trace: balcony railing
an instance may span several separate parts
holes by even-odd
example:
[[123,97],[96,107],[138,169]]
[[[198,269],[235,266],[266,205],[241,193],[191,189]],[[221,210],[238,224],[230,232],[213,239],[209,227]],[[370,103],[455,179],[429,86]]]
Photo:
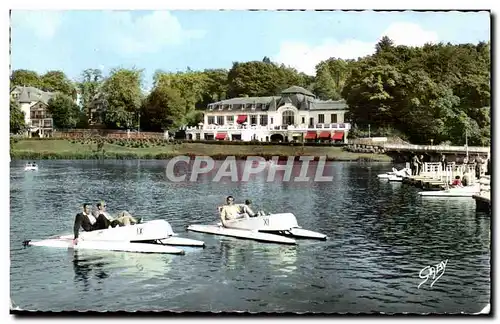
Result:
[[52,119],[50,118],[45,118],[43,119],[32,119],[30,122],[30,126],[34,128],[52,128],[53,126]]
[[188,127],[185,128],[186,131],[203,131],[201,130],[209,131],[213,130],[220,131],[243,130],[266,130],[270,131],[277,130],[300,131],[310,131],[333,130],[347,130],[351,128],[349,123],[337,123],[333,124],[324,124],[308,125],[304,124],[298,125],[281,125],[277,126],[269,125],[264,126],[260,125],[242,125],[238,124],[222,125],[204,125]]

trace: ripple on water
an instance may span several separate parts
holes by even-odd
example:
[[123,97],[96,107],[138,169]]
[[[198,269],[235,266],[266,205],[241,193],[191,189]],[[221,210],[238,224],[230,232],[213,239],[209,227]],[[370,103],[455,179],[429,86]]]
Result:
[[[490,301],[490,217],[476,212],[473,199],[421,199],[415,188],[379,180],[375,175],[390,169],[392,165],[376,163],[370,165],[351,163],[328,163],[325,170],[336,177],[329,183],[265,182],[266,174],[254,177],[250,182],[234,183],[225,180],[224,185],[212,181],[214,175],[200,176],[197,182],[170,183],[165,176],[166,161],[41,161],[38,173],[22,172],[23,161],[13,161],[11,165],[10,185],[11,227],[11,297],[21,308],[43,310],[152,310],[229,311],[236,310],[278,312],[282,311],[343,312],[478,312]],[[83,202],[94,203],[103,198],[112,212],[126,210],[145,219],[165,219],[183,236],[206,241],[206,248],[190,251],[181,257],[88,251],[75,252],[42,248],[22,248],[23,239],[35,239],[61,233],[70,233],[74,217]],[[325,233],[330,237],[327,242],[299,241],[299,246],[289,247],[186,232],[185,226],[192,223],[213,223],[217,221],[216,207],[223,203],[226,195],[234,195],[239,202],[250,197],[258,208],[277,212],[288,211],[294,213],[303,227]],[[421,281],[420,270],[448,259],[445,273],[430,287],[431,280],[417,288]]]

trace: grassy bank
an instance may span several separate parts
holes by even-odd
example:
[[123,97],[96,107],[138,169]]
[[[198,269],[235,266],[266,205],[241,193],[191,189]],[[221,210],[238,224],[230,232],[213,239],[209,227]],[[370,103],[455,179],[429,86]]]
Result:
[[11,159],[28,159],[32,160],[43,159],[165,159],[180,155],[199,156],[210,156],[214,158],[224,158],[228,156],[235,156],[243,159],[249,156],[262,156],[268,158],[274,156],[286,157],[291,156],[312,156],[316,157],[325,156],[332,161],[390,161],[390,157],[383,154],[361,153],[354,153],[345,151],[340,147],[291,146],[275,145],[242,145],[220,144],[185,143],[174,144],[161,141],[152,142],[130,141],[103,141],[81,140],[77,141],[60,139],[50,140],[38,140],[26,139],[11,144]]

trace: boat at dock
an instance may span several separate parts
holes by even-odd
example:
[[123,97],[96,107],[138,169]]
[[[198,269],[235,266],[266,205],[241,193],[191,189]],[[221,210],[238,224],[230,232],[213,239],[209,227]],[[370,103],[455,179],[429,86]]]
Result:
[[323,234],[301,228],[298,224],[295,216],[291,213],[277,213],[279,214],[260,215],[256,217],[244,217],[229,221],[224,225],[220,223],[212,225],[189,225],[186,230],[197,232],[259,241],[271,243],[292,244],[296,244],[295,238],[312,239],[326,240],[327,236]]
[[[404,168],[400,170],[398,170],[395,168],[393,168],[392,171],[390,171],[386,173],[377,175],[377,177],[383,179],[387,179],[390,181],[402,181],[403,176],[407,176],[411,175],[411,171],[407,168]],[[398,179],[401,178],[401,180],[396,180],[394,179]]]
[[427,191],[419,192],[419,196],[430,197],[471,197],[474,195],[479,193],[480,189],[480,185],[481,184],[477,183],[469,186],[450,188],[445,190]]
[[204,242],[180,237],[172,229],[169,223],[164,220],[153,220],[148,222],[112,228],[81,233],[76,245],[73,241],[73,235],[62,235],[51,237],[45,240],[35,241],[28,240],[23,242],[25,246],[37,246],[58,248],[100,250],[129,252],[150,253],[184,254],[183,250],[175,246],[204,247]]

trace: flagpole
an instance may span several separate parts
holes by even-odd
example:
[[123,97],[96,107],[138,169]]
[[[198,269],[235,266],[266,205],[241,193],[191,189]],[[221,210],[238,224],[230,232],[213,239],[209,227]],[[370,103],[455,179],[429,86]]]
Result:
[[468,150],[468,139],[467,128],[465,129],[466,145],[466,153],[467,161],[469,157]]

